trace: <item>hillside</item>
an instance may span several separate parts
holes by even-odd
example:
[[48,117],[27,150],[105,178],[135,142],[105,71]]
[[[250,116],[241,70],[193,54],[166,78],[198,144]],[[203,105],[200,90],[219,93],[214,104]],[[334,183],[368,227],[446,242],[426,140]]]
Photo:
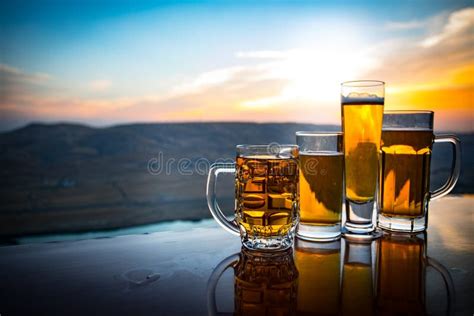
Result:
[[[90,230],[120,227],[176,219],[197,219],[209,216],[205,199],[205,174],[196,172],[195,165],[204,162],[203,157],[211,162],[217,159],[234,159],[234,145],[244,143],[264,144],[272,142],[285,143],[294,143],[294,133],[299,130],[338,130],[338,126],[321,126],[301,124],[210,123],[137,124],[98,128],[69,124],[32,124],[20,129],[0,134],[0,162],[2,166],[0,180],[0,235]],[[455,193],[474,193],[473,167],[468,158],[473,155],[474,135],[460,135],[463,145],[463,172]],[[432,185],[442,182],[449,167],[449,146],[436,148],[433,157]],[[228,177],[222,180],[222,191],[224,207],[231,210],[233,192],[232,179]],[[158,174],[149,172],[148,163],[155,158],[169,165]],[[178,172],[179,162],[182,170]]]

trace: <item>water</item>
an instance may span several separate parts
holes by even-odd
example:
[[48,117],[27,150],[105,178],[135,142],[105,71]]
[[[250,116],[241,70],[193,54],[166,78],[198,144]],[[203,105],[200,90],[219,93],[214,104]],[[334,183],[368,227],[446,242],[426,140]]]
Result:
[[51,234],[37,235],[33,235],[16,238],[15,241],[19,244],[42,243],[53,242],[72,241],[101,238],[108,238],[125,235],[147,234],[151,233],[169,231],[186,231],[194,228],[211,227],[218,227],[217,223],[212,219],[205,219],[197,221],[174,221],[151,224],[118,229],[75,233]]

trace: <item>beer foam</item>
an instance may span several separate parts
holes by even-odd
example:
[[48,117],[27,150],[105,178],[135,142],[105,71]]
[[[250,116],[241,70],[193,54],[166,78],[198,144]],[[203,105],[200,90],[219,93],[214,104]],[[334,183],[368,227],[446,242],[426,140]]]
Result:
[[305,156],[339,156],[344,154],[342,152],[332,151],[314,151],[308,150],[310,151],[302,151],[300,152],[300,156],[304,155]]
[[422,127],[383,127],[382,130],[385,131],[389,132],[404,131],[423,132],[432,132],[433,130],[432,128]]
[[359,105],[366,104],[384,104],[384,98],[373,94],[363,93],[352,92],[347,96],[341,96],[341,103],[344,104],[361,104]]
[[251,155],[241,155],[237,156],[240,157],[248,159],[262,160],[266,160],[289,159],[293,157],[289,155],[281,155],[277,154],[273,155],[274,154],[268,155],[260,154],[262,155],[249,154]]

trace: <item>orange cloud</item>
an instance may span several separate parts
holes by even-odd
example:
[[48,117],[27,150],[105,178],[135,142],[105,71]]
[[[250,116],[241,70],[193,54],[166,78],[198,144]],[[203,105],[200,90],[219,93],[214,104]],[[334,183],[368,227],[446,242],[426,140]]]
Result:
[[435,111],[435,128],[438,130],[461,130],[470,132],[474,131],[473,125],[474,119],[474,86],[453,88],[426,90],[415,90],[407,92],[391,94],[386,97],[386,109],[395,109],[404,110],[408,109],[431,110]]

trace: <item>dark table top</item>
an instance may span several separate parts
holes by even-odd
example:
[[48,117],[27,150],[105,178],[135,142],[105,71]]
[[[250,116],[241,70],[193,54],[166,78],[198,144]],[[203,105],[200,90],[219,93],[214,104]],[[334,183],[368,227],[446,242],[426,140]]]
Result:
[[217,226],[119,237],[66,242],[32,244],[0,247],[0,315],[81,315],[92,314],[143,315],[204,315],[212,312],[269,315],[300,314],[385,314],[389,315],[424,314],[443,315],[449,313],[472,315],[474,311],[473,271],[474,267],[473,222],[474,196],[449,196],[430,204],[428,233],[412,237],[389,235],[368,244],[359,244],[345,240],[331,243],[310,243],[297,241],[294,249],[270,257],[242,251],[238,237],[229,234]]

